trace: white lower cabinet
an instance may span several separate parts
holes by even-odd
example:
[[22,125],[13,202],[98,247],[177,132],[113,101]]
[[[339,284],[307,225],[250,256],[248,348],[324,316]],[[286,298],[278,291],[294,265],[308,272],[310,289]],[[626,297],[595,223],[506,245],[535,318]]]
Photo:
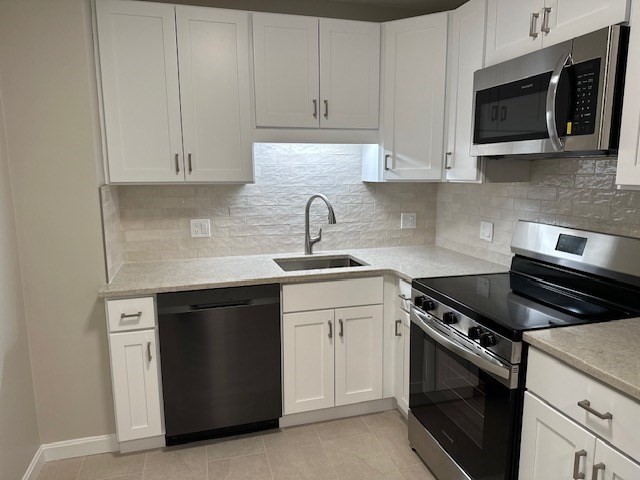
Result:
[[155,330],[143,330],[130,332],[110,334],[109,338],[114,399],[117,428],[117,440],[121,442],[162,435],[162,422],[160,388],[157,358],[157,347]]
[[334,309],[309,312],[291,313],[283,315],[283,346],[284,408],[285,413],[289,414],[325,408],[334,406]]
[[640,411],[640,404],[592,378],[535,349],[530,348],[523,416],[520,456],[519,480],[575,479],[606,480],[636,480],[640,478],[640,464],[636,462],[638,457],[636,420]]
[[283,390],[285,415],[381,399],[383,390],[383,279],[379,277],[305,284],[283,286]]
[[568,478],[586,478],[572,475],[576,472],[584,474],[593,465],[596,437],[554,409],[527,392],[525,397],[522,430],[519,480],[544,480]]
[[394,394],[399,409],[406,415],[408,415],[409,405],[409,369],[410,347],[410,321],[408,312],[400,310],[398,320],[396,320],[395,336],[396,340],[395,347],[395,372],[394,385],[395,389]]
[[338,333],[335,351],[335,405],[339,406],[382,398],[382,353],[383,331],[383,305],[378,305],[370,306],[339,309],[335,311]]

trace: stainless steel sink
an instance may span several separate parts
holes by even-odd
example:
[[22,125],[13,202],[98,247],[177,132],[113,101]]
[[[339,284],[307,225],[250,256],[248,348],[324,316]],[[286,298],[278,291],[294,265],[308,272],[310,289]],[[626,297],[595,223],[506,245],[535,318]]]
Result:
[[336,268],[343,268],[368,266],[369,265],[349,255],[338,255],[336,256],[318,256],[299,258],[293,258],[273,259],[284,271],[293,271]]

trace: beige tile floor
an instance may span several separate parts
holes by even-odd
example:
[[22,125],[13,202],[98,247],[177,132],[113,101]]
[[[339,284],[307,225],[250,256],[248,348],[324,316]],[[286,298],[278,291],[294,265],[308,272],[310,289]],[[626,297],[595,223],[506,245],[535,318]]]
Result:
[[104,454],[51,462],[44,465],[37,480],[311,480],[435,480],[408,445],[406,422],[396,410],[371,415],[278,430],[185,446],[124,455]]

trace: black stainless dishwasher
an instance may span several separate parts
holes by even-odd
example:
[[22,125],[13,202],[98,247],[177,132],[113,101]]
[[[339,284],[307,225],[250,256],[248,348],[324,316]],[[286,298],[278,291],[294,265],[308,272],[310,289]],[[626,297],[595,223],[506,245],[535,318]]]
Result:
[[167,445],[174,445],[191,441],[277,427],[282,413],[280,305],[280,285],[262,285],[258,286],[162,294],[157,295],[161,365]]

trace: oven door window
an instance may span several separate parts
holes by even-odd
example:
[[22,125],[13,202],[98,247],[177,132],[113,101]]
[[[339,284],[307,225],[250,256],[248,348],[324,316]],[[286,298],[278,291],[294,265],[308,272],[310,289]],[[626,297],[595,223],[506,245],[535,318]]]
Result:
[[507,478],[511,466],[514,420],[517,407],[517,390],[511,390],[489,374],[435,342],[416,325],[411,325],[410,375],[410,408],[412,413],[458,464],[475,480],[494,480]]
[[[546,121],[546,107],[547,93],[552,72],[548,72],[521,80],[476,92],[476,104],[474,128],[474,144],[486,144],[545,139],[549,138]],[[568,94],[570,87],[568,79],[563,74],[559,87],[556,110],[557,124],[559,135],[563,137],[566,133],[566,122],[569,99]]]

